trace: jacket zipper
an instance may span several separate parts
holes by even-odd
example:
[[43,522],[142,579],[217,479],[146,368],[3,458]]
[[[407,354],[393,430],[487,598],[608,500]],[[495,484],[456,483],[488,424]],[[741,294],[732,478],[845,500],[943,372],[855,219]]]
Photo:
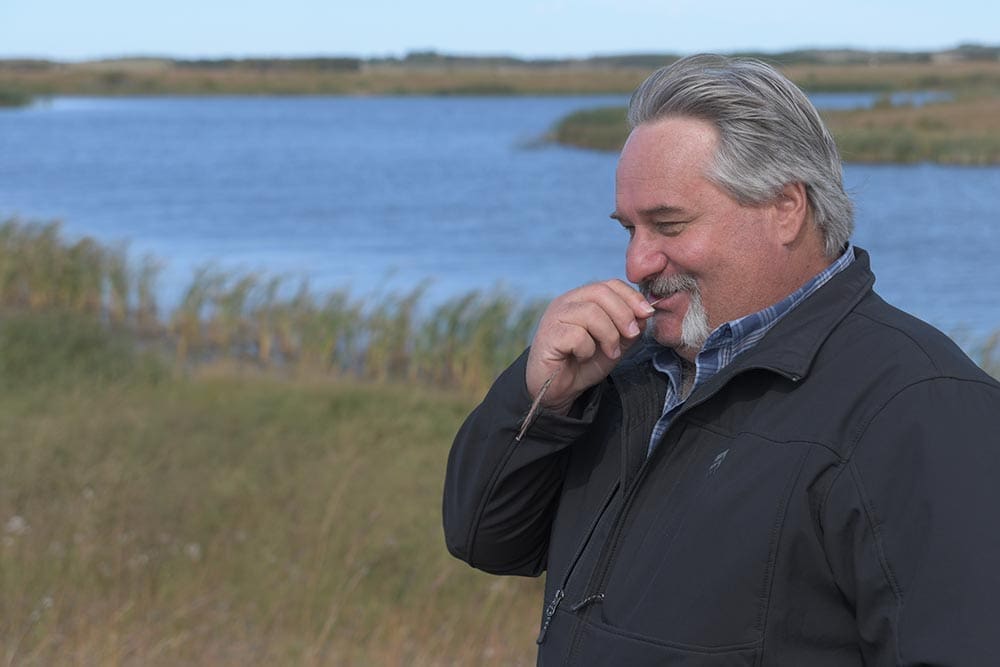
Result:
[[[574,570],[591,539],[597,527],[620,486],[620,482],[616,482],[602,504],[602,508],[597,517],[590,527],[577,549],[573,559],[553,597],[545,609],[542,626],[539,635],[536,640],[536,644],[541,645],[544,641],[551,622],[561,602],[565,596],[565,589]],[[575,611],[577,606],[573,606]]]

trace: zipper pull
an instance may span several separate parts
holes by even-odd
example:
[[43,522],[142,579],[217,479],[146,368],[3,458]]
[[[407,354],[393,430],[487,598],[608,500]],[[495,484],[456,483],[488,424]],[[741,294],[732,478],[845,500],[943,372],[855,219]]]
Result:
[[605,596],[602,592],[597,594],[592,595],[584,599],[571,607],[571,611],[576,612],[595,602],[600,602],[604,600]]
[[543,624],[539,635],[536,640],[536,644],[541,645],[544,641],[547,632],[552,619],[557,609],[565,594],[563,590],[560,589],[555,592],[553,599],[545,609]]

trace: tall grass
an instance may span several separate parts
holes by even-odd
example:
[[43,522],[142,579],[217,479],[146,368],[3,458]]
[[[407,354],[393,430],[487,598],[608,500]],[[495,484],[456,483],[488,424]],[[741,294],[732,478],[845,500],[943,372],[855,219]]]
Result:
[[[0,393],[0,638],[0,665],[372,665],[531,664],[541,600],[538,581],[498,580],[475,572],[448,556],[444,548],[439,511],[444,463],[451,437],[473,400],[466,396],[369,383],[288,381],[272,377],[168,377],[156,381],[131,371],[95,384],[93,378],[47,379]],[[95,339],[75,350],[91,367],[109,352]],[[0,344],[0,360],[24,351]],[[34,339],[41,349],[52,341]]]
[[525,343],[539,312],[503,293],[472,294],[435,306],[422,304],[423,288],[389,298],[356,299],[344,290],[319,295],[306,284],[203,268],[174,312],[155,318],[155,261],[131,262],[123,249],[64,239],[58,225],[10,221],[0,226],[0,479],[0,664],[229,665],[362,665],[531,664],[541,596],[537,580],[494,580],[450,558],[444,548],[439,509],[445,457],[452,437],[477,393],[444,388],[481,389]]
[[408,293],[360,299],[341,289],[320,295],[306,281],[293,288],[287,280],[250,273],[227,273],[209,265],[197,271],[175,310],[160,316],[155,298],[158,263],[148,257],[137,265],[128,258],[125,247],[107,248],[87,238],[72,242],[63,238],[59,223],[30,224],[11,219],[0,226],[0,312],[67,313],[90,316],[112,330],[138,336],[147,348],[161,352],[181,371],[219,363],[253,370],[274,370],[301,376],[346,377],[384,382],[402,380],[432,384],[444,388],[482,389],[526,345],[543,306],[540,302],[521,302],[500,291],[467,294],[439,304],[424,304],[425,284]]

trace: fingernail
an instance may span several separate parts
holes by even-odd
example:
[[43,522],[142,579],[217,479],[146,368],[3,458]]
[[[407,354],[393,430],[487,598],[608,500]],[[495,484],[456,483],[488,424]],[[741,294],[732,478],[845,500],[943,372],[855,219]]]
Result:
[[651,304],[647,302],[643,302],[642,306],[642,310],[647,314],[653,314],[656,310]]
[[634,337],[640,335],[641,331],[637,323],[633,321],[629,325],[627,329],[627,333],[630,337]]
[[614,359],[618,359],[621,355],[621,350],[619,346],[616,346],[612,351],[611,358]]

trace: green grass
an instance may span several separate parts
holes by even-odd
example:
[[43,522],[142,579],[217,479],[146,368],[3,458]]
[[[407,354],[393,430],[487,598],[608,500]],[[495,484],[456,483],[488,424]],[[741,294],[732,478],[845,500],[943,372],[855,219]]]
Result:
[[586,109],[574,112],[559,120],[550,133],[549,139],[557,143],[577,147],[611,151],[620,151],[624,144],[628,131],[625,106]]

